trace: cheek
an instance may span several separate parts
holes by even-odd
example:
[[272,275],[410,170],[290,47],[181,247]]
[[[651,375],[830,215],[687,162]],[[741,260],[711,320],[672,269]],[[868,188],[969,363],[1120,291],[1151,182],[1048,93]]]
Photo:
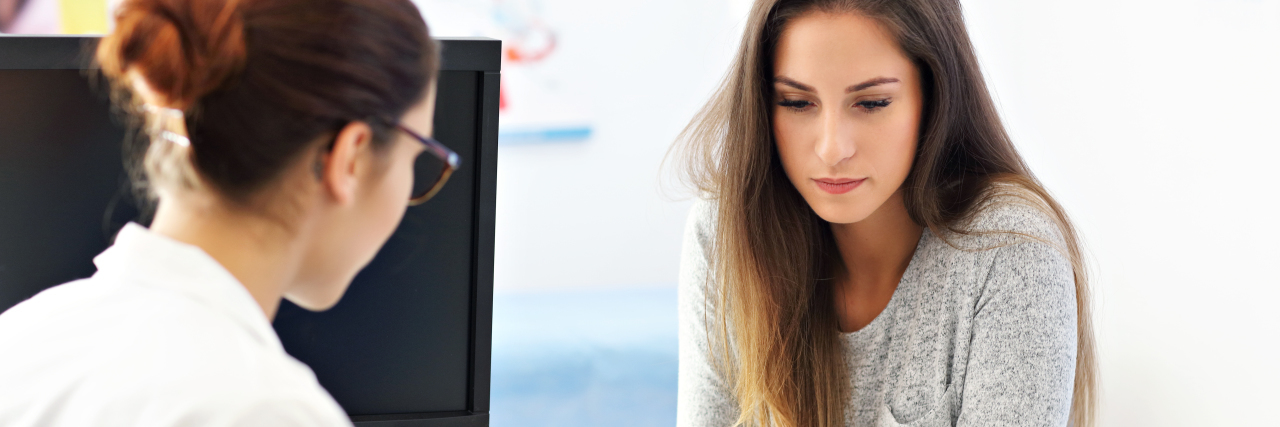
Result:
[[918,134],[919,120],[918,113],[907,112],[900,116],[884,122],[879,132],[879,143],[869,147],[867,151],[873,151],[869,157],[874,158],[877,172],[885,178],[900,184],[909,173],[912,167],[918,143]]
[[392,190],[389,197],[400,199],[401,211],[406,204],[412,191],[414,177],[413,170],[414,159],[410,156],[405,156],[409,159],[399,159],[395,165],[386,187]]
[[389,227],[393,230],[404,215],[413,185],[413,161],[411,157],[410,160],[398,159],[389,172],[383,186],[385,193],[382,202],[384,217],[390,223]]
[[785,173],[794,180],[793,174],[799,173],[807,152],[811,157],[813,149],[809,144],[814,140],[805,133],[809,129],[795,115],[784,112],[776,112],[773,116],[773,130],[775,143]]
[[[412,160],[406,161],[403,157],[398,156],[389,160],[381,177],[372,184],[377,186],[371,192],[373,196],[368,205],[370,210],[366,216],[370,222],[365,229],[373,232],[363,233],[371,238],[368,245],[373,246],[380,246],[395,229],[405,213],[412,186]],[[394,153],[398,155],[403,153]]]

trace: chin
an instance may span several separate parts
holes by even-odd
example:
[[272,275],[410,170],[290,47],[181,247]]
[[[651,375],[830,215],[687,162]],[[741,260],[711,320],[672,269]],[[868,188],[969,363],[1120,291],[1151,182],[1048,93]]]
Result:
[[837,202],[828,200],[812,201],[807,201],[812,210],[821,218],[829,223],[836,224],[851,224],[860,222],[866,219],[876,210],[876,206],[871,206],[867,203],[849,202]]
[[303,291],[299,292],[290,292],[284,296],[291,302],[307,310],[316,312],[325,311],[336,305],[341,299],[351,282],[350,278],[340,283],[335,283],[315,284]]

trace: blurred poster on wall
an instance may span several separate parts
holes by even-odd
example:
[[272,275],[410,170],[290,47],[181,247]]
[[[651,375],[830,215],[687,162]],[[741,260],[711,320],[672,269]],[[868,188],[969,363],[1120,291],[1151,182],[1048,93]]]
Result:
[[[562,40],[556,24],[545,20],[544,3],[558,0],[413,0],[428,19],[434,35],[448,37],[489,37],[503,40],[503,66],[500,108],[500,143],[515,144],[587,141],[593,133],[593,121],[585,101],[566,92],[566,84],[545,66],[555,60]],[[109,13],[122,0],[0,0],[0,32],[20,34],[102,34],[110,30]]]
[[120,0],[0,0],[0,33],[21,34],[103,34],[109,30],[108,10]]
[[592,134],[592,118],[584,100],[576,97],[566,91],[567,85],[545,66],[555,60],[562,41],[557,24],[546,20],[543,11],[546,4],[557,0],[414,0],[428,21],[433,35],[447,37],[489,37],[503,40],[503,58],[500,109],[500,144],[516,144],[587,141]]

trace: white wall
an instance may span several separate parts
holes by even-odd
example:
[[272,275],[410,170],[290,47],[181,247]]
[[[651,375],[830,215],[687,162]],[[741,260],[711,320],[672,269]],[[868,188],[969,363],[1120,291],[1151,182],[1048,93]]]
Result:
[[[501,146],[499,158],[495,286],[499,292],[564,288],[598,287],[675,286],[681,238],[689,202],[659,194],[659,165],[672,141],[710,94],[733,53],[727,48],[738,35],[726,0],[658,0],[635,2],[588,0],[539,1],[543,19],[557,30],[558,50],[539,66],[539,74],[555,76],[567,98],[581,100],[592,113],[594,129],[590,141]],[[426,11],[429,24],[436,18]]]
[[[1268,410],[1279,400],[1280,309],[1279,249],[1274,178],[1280,146],[1280,0],[970,0],[964,2],[971,33],[1008,128],[1035,171],[1075,218],[1094,260],[1096,323],[1101,358],[1104,426],[1184,426],[1276,424]],[[596,112],[596,132],[591,142],[503,147],[500,156],[496,287],[503,291],[592,286],[674,285],[681,234],[688,203],[665,200],[658,192],[659,162],[674,137],[706,98],[728,65],[748,0],[661,0],[638,2],[562,0],[544,2],[547,19],[564,26],[562,56],[548,61]]]
[[1277,421],[1266,411],[1280,401],[1280,364],[1276,363],[1280,342],[1280,291],[1277,217],[1276,160],[1280,152],[1280,79],[1280,3],[1274,0],[1058,1],[985,0],[964,2],[971,33],[1010,131],[1034,169],[1076,219],[1095,259],[1096,321],[1102,372],[1102,425],[1202,426],[1207,425],[1274,425]]

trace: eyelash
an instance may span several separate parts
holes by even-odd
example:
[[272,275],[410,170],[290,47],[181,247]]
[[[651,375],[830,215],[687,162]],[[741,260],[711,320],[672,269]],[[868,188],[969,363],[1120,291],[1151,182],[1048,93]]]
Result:
[[855,104],[870,112],[873,112],[882,108],[889,106],[891,102],[890,99],[885,99],[877,100],[861,101]]
[[795,110],[802,110],[812,104],[811,102],[800,100],[783,100],[778,102],[778,105],[784,107]]
[[[877,100],[859,101],[853,105],[859,107],[868,112],[874,112],[891,104],[891,100],[887,98],[885,99]],[[801,111],[814,103],[808,101],[798,100],[780,100],[777,105],[796,111]]]

